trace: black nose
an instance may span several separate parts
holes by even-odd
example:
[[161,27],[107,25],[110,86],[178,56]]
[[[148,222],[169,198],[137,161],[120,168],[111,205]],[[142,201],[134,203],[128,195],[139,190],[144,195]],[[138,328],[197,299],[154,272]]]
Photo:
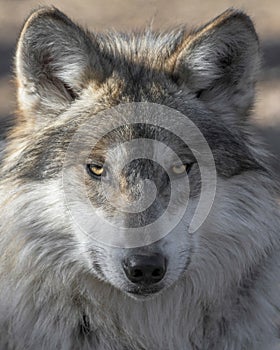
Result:
[[139,284],[149,285],[154,284],[162,280],[166,272],[166,259],[162,255],[158,254],[152,255],[132,255],[126,258],[123,262],[123,267],[127,277],[131,282]]

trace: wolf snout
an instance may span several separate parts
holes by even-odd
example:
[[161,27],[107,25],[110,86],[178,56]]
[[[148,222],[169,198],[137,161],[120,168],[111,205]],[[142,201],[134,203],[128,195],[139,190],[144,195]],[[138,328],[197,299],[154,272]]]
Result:
[[156,283],[162,280],[166,272],[166,268],[167,264],[166,262],[166,258],[160,254],[154,254],[149,256],[145,255],[132,255],[123,260],[123,268],[128,279],[135,284],[139,284],[148,286]]

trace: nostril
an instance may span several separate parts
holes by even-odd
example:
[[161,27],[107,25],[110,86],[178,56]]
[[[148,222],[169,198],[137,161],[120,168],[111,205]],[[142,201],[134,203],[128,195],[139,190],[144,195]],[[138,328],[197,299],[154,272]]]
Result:
[[143,277],[143,275],[144,275],[142,270],[138,269],[132,269],[131,273],[132,277],[139,278]]
[[139,283],[145,279],[145,274],[143,270],[138,266],[132,266],[128,263],[124,264],[124,270],[129,280],[134,283]]

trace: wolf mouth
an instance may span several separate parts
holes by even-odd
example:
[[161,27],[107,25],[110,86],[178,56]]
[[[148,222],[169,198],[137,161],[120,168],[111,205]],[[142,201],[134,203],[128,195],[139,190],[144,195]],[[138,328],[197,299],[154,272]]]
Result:
[[144,288],[139,287],[132,289],[126,290],[126,293],[139,297],[148,297],[157,294],[162,291],[164,287],[162,286],[163,287]]

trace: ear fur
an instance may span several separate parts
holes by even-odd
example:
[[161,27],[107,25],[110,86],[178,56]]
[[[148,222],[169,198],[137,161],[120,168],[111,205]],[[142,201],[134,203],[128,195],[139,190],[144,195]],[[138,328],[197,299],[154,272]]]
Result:
[[81,91],[91,79],[98,80],[102,79],[103,71],[97,54],[98,48],[93,37],[73,22],[61,12],[53,7],[44,7],[33,12],[25,23],[20,35],[17,48],[15,65],[18,88],[18,97],[19,107],[22,113],[28,115],[29,119],[32,115],[55,115],[68,106],[74,99],[78,97]]
[[254,93],[254,87],[259,67],[260,59],[258,39],[251,19],[241,11],[233,9],[229,9],[213,20],[189,35],[186,36],[177,49],[173,56],[174,64],[173,74],[179,81],[184,83],[206,103],[214,110],[219,111],[223,111],[228,110],[232,112],[237,113],[241,116],[245,116],[252,105]]

